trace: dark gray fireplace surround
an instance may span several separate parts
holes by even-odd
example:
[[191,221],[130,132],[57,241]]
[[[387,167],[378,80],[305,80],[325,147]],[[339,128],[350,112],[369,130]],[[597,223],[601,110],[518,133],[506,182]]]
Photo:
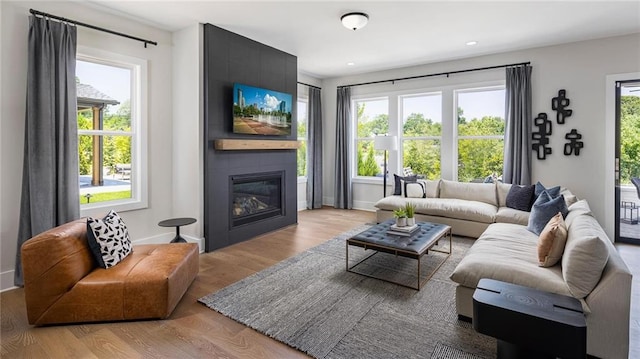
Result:
[[[209,24],[204,24],[204,131],[206,138],[204,178],[204,231],[206,252],[231,245],[286,226],[297,223],[297,159],[295,150],[214,150],[214,140],[220,139],[273,140],[296,140],[297,134],[295,123],[290,136],[259,136],[232,134],[232,121],[233,83],[240,83],[292,94],[295,102],[297,95],[297,57]],[[233,221],[233,198],[230,193],[233,179],[276,173],[282,173],[280,213],[269,213],[261,212],[249,220]],[[292,118],[296,119],[296,109],[294,105]]]

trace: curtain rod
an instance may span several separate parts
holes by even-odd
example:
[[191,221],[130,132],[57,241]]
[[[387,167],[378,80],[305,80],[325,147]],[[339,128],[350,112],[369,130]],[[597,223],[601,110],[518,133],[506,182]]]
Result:
[[343,88],[347,87],[367,85],[374,84],[385,83],[389,82],[394,83],[397,81],[409,80],[414,79],[429,77],[441,76],[445,76],[449,77],[449,75],[454,74],[470,72],[509,67],[528,65],[531,63],[529,62],[521,62],[523,63],[518,63],[493,66],[460,70],[452,71],[430,74],[399,78],[384,80],[375,81],[345,85],[337,86],[337,88]]
[[316,86],[302,82],[298,81],[297,83],[308,87],[314,88],[320,90],[323,88]]
[[143,39],[126,34],[103,28],[88,24],[58,16],[46,13],[32,9],[30,9],[30,13],[34,15],[57,20],[64,22],[70,23],[75,25],[90,28],[96,30],[101,31],[120,36],[139,41],[144,43],[144,47],[146,48],[148,43],[157,46],[158,42]]

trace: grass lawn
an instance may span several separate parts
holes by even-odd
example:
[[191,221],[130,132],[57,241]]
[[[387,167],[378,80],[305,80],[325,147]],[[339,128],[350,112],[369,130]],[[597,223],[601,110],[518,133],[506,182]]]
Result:
[[110,201],[114,200],[131,198],[131,190],[126,190],[128,191],[108,192],[101,193],[91,194],[90,203],[84,195],[80,195],[80,204],[94,203],[99,202]]

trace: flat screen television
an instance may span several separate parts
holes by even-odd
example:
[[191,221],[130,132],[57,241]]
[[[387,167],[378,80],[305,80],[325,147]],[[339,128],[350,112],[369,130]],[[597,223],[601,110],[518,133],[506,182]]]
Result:
[[233,88],[233,133],[256,135],[264,135],[285,136],[291,134],[292,118],[292,95],[272,90],[236,83]]

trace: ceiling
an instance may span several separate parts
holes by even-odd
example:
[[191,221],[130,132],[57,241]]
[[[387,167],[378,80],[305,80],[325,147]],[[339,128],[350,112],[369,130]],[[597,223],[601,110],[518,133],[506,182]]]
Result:
[[[279,1],[152,1],[123,1],[85,0],[95,7],[129,17],[169,31],[179,30],[197,23],[210,23],[297,56],[299,70],[312,76],[325,78],[449,60],[501,52],[640,32],[640,1],[441,1]],[[351,11],[366,12],[370,18],[369,24],[361,30],[353,31],[341,26],[340,16]],[[477,45],[471,46],[465,44],[470,41],[478,41]]]

